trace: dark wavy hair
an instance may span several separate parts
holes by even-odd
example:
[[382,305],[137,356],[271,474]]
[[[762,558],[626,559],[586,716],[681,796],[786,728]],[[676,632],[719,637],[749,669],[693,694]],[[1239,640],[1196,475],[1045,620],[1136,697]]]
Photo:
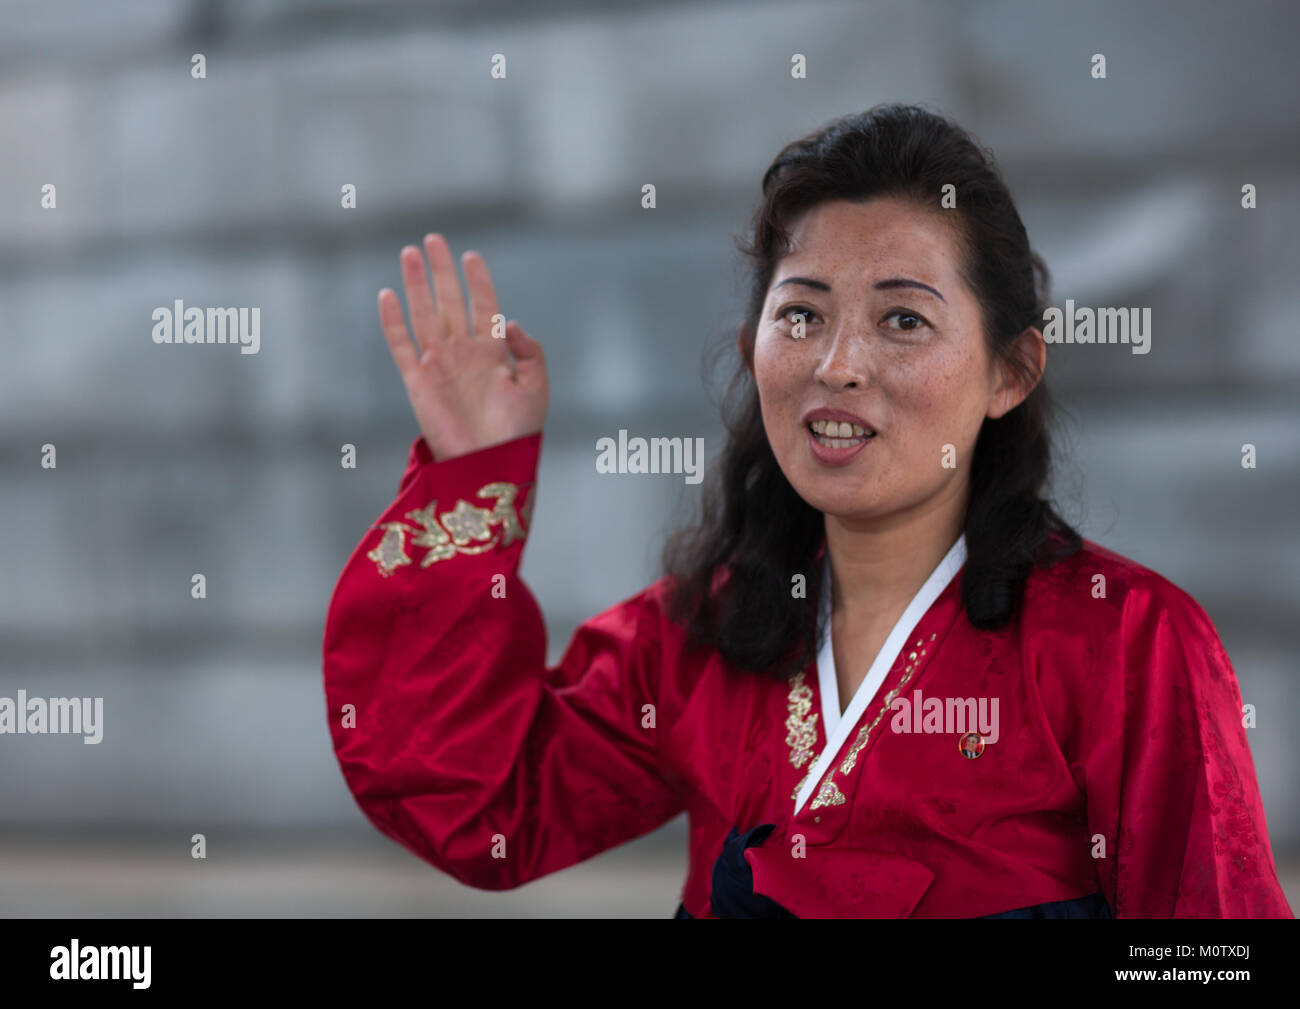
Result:
[[[1082,538],[1040,494],[1050,472],[1052,407],[1047,388],[1033,365],[1018,355],[1015,338],[1028,327],[1041,326],[1051,280],[1045,262],[1031,250],[1025,229],[992,154],[956,124],[919,106],[888,104],[843,117],[784,147],[764,174],[750,238],[737,243],[752,268],[747,308],[739,333],[744,352],[723,400],[727,445],[705,481],[698,518],[668,538],[662,560],[670,582],[669,617],[688,627],[691,646],[710,645],[738,668],[787,678],[814,660],[823,635],[822,577],[808,577],[805,600],[792,600],[792,575],[813,572],[824,540],[824,515],[801,498],[782,472],[767,439],[751,367],[757,327],[775,267],[789,248],[789,227],[798,216],[824,201],[897,197],[944,214],[955,224],[962,264],[961,275],[978,300],[989,351],[1036,385],[1022,403],[997,419],[985,418],[976,440],[964,526],[968,554],[962,582],[962,604],[970,623],[981,629],[998,629],[1017,617],[1026,576],[1036,564],[1047,564],[1080,550]],[[956,186],[956,209],[941,209],[942,186]]]

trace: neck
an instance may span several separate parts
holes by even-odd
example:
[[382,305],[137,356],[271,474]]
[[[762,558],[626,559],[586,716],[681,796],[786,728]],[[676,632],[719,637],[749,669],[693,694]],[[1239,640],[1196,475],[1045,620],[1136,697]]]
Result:
[[962,533],[968,493],[965,483],[905,513],[896,513],[882,520],[860,520],[845,516],[825,515],[825,526],[832,587],[832,612],[867,615],[891,613],[902,608],[915,595]]

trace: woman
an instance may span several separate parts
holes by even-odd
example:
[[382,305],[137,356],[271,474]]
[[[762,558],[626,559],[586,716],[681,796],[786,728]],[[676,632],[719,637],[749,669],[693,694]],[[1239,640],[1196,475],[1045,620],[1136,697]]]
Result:
[[557,667],[546,669],[543,616],[517,573],[532,504],[548,390],[542,347],[511,320],[504,328],[484,260],[466,252],[467,313],[446,242],[426,237],[437,301],[416,248],[400,257],[415,343],[392,289],[379,295],[380,321],[420,426],[397,497],[351,555],[331,601],[324,638],[324,676],[333,743],[349,788],[377,828],[469,886],[504,890],[573,864],[689,813],[691,859],[677,917],[1167,917],[1292,916],[1277,879],[1233,672],[1209,618],[1191,597],[1155,573],[1079,537],[1041,496],[1051,460],[1042,321],[1048,278],[991,158],[955,125],[915,107],[886,106],[840,120],[783,150],[766,173],[748,254],[755,266],[724,453],[708,478],[701,520],[669,541],[661,580],[580,626]]

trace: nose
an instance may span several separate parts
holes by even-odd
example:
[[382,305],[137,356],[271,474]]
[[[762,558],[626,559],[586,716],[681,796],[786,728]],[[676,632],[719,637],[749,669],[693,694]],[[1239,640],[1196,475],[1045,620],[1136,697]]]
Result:
[[863,341],[849,324],[841,324],[836,330],[828,343],[814,373],[814,378],[834,391],[850,388],[861,388],[867,384],[869,377],[869,365]]

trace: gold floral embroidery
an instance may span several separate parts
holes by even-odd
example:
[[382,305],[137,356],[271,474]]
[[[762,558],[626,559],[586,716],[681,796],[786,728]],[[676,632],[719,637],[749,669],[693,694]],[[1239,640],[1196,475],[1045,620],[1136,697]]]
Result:
[[459,547],[468,544],[471,540],[486,541],[492,539],[491,521],[492,513],[487,509],[474,506],[462,499],[458,501],[453,511],[443,513],[440,517],[443,528],[449,532],[455,545]]
[[792,678],[792,685],[788,695],[788,716],[785,723],[788,731],[786,741],[791,750],[789,758],[794,767],[799,768],[811,758],[816,741],[816,714],[808,715],[811,708],[812,689],[805,683],[805,671],[801,671]]
[[379,526],[383,533],[379,544],[367,553],[367,557],[375,562],[382,577],[388,577],[397,567],[410,564],[412,561],[405,551],[405,536],[410,528],[399,522],[387,522]]
[[[427,549],[420,563],[422,568],[460,554],[472,555],[481,554],[500,546],[506,546],[525,536],[530,515],[525,515],[523,523],[515,513],[514,504],[519,492],[518,485],[499,481],[485,485],[476,492],[475,497],[496,500],[491,509],[472,504],[461,498],[452,509],[437,514],[437,499],[423,507],[406,513],[405,517],[413,522],[414,526],[399,522],[381,523],[377,528],[384,530],[380,543],[365,555],[375,562],[381,576],[388,577],[397,567],[413,563],[406,551],[406,535],[411,534],[411,545]],[[531,487],[527,507],[532,505]]]
[[421,567],[427,567],[432,563],[455,555],[456,549],[451,542],[451,536],[436,522],[435,513],[437,503],[436,499],[424,508],[411,511],[405,514],[420,526],[421,530],[412,540],[413,545],[429,548],[421,563]]
[[832,780],[833,772],[822,783],[815,798],[810,807],[814,809],[824,806],[845,804],[846,799]]
[[890,708],[895,698],[911,677],[913,667],[908,667],[906,674],[900,682],[894,689],[887,693],[882,706],[871,723],[860,730],[857,738],[841,763],[840,768],[841,773],[846,775],[852,771],[856,763],[857,756],[868,741],[871,733],[884,715]]
[[[507,546],[516,539],[523,539],[524,529],[515,513],[514,502],[519,490],[512,484],[501,482],[485,485],[478,493],[479,497],[492,496],[498,499],[491,513],[491,521],[500,523],[502,527],[501,546]],[[529,502],[531,506],[531,488],[530,488]],[[528,521],[529,516],[525,515],[523,520]]]

